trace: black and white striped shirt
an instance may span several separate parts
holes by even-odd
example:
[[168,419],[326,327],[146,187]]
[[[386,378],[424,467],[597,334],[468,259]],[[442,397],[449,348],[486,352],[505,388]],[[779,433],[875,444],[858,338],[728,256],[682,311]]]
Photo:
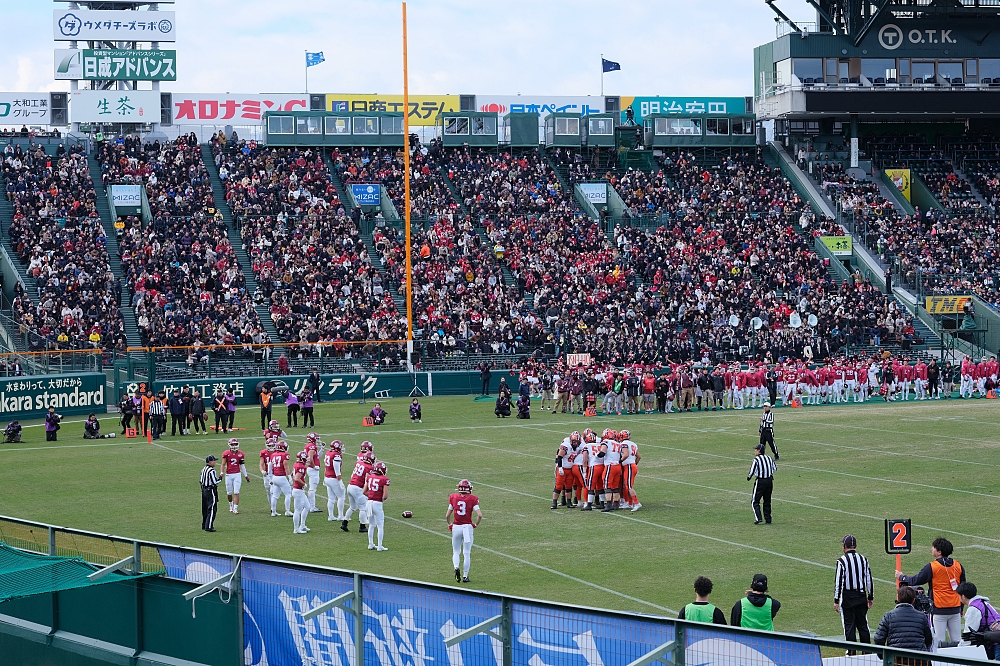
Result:
[[772,411],[762,412],[760,427],[760,430],[769,429],[773,429],[774,419],[774,414]]
[[839,603],[843,598],[844,592],[849,591],[863,592],[870,601],[873,597],[873,583],[868,560],[854,550],[850,550],[837,560],[835,578],[835,591],[834,602]]
[[165,415],[165,406],[163,402],[157,399],[150,402],[149,409],[149,414],[152,416],[161,416]]
[[768,479],[772,478],[776,470],[776,465],[773,459],[765,454],[761,454],[756,456],[753,460],[751,466],[747,479],[748,481],[755,476],[759,479]]
[[203,488],[210,488],[218,485],[219,481],[216,471],[212,466],[206,465],[202,470],[200,478],[200,483]]

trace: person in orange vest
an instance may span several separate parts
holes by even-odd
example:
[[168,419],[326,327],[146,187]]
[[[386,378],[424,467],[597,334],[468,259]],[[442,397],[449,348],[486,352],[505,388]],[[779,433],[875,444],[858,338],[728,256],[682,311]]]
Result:
[[961,622],[962,605],[957,589],[960,583],[966,582],[966,572],[961,564],[951,557],[954,545],[948,540],[940,536],[932,542],[931,553],[934,560],[924,566],[916,576],[906,576],[900,571],[895,572],[896,578],[903,584],[913,587],[929,584],[930,595],[933,605],[932,611],[933,629],[936,640],[940,643],[946,641],[946,632],[950,641],[962,641]]
[[143,435],[151,429],[151,421],[149,415],[150,404],[154,399],[151,389],[147,388],[145,395],[141,397],[141,410],[142,418],[141,422],[143,429]]
[[262,390],[260,397],[261,421],[261,431],[266,430],[271,419],[273,397],[269,389],[265,387]]

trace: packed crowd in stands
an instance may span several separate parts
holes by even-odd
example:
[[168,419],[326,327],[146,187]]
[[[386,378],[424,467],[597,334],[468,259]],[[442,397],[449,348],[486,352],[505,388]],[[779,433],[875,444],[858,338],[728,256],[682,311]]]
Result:
[[105,183],[133,181],[144,185],[153,217],[152,222],[145,226],[139,218],[130,218],[119,241],[122,269],[142,340],[146,346],[235,345],[267,342],[267,338],[253,308],[252,299],[228,238],[228,226],[218,211],[213,213],[212,187],[196,136],[184,135],[172,142],[142,142],[136,137],[121,138],[98,145],[97,158],[101,161]]
[[32,295],[18,287],[12,306],[14,316],[26,330],[36,332],[31,345],[36,348],[93,349],[125,351],[125,332],[118,300],[121,288],[111,271],[104,230],[95,208],[96,195],[83,148],[75,145],[67,149],[60,144],[51,156],[40,145],[31,145],[26,150],[8,144],[3,151],[3,179],[7,197],[13,208],[12,222],[7,231],[14,252],[28,274],[27,289],[36,291]]

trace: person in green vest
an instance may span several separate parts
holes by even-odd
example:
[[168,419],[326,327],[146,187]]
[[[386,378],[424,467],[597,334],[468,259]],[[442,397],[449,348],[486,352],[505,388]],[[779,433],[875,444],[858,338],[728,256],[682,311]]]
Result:
[[755,574],[750,588],[745,597],[735,603],[731,612],[730,624],[734,626],[769,631],[774,631],[773,619],[780,609],[781,603],[767,594],[768,588],[768,580],[765,574]]
[[696,595],[696,600],[683,607],[678,615],[678,619],[706,623],[726,625],[726,621],[722,610],[708,602],[708,597],[713,589],[713,582],[708,578],[700,575],[694,582],[694,588]]

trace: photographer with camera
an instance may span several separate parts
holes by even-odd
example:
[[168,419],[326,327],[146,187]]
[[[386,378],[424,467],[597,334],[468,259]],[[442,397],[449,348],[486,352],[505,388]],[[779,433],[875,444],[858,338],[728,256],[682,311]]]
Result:
[[60,427],[62,416],[55,413],[54,407],[49,407],[49,410],[45,418],[45,423],[46,441],[57,441],[57,432]]
[[95,414],[91,413],[83,426],[85,427],[84,438],[89,440],[100,439],[115,438],[115,432],[101,436],[100,429],[100,424]]

